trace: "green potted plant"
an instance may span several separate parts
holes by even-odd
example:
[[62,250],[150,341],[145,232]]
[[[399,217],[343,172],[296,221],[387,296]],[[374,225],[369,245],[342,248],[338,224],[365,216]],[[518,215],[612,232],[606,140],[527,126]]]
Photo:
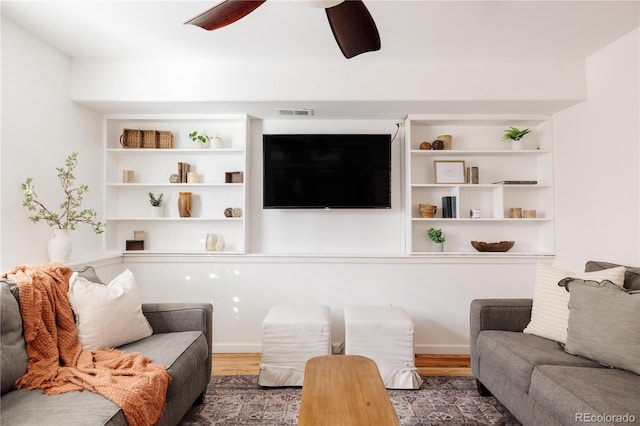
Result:
[[189,138],[194,142],[195,142],[197,147],[204,147],[211,139],[211,137],[205,134],[201,134],[200,135],[198,131],[194,131],[190,133],[189,134]]
[[54,230],[49,241],[49,253],[50,261],[64,263],[69,261],[72,248],[72,243],[69,231],[74,230],[78,224],[86,224],[92,227],[95,234],[100,234],[104,232],[105,224],[97,220],[97,212],[93,209],[80,209],[84,196],[89,190],[88,185],[80,185],[74,186],[76,179],[73,172],[77,164],[78,152],[74,152],[66,158],[64,167],[56,168],[64,194],[64,201],[58,206],[61,210],[57,212],[46,207],[39,199],[31,176],[21,185],[24,197],[23,206],[35,213],[28,218],[35,223],[43,220]]
[[531,132],[529,128],[522,130],[520,130],[514,127],[510,127],[510,128],[504,131],[503,140],[508,141],[512,141],[512,149],[517,150],[522,149],[523,143],[521,140],[525,135]]
[[426,233],[428,237],[433,243],[433,251],[443,252],[443,244],[445,241],[445,237],[441,229],[429,228]]
[[152,192],[149,192],[148,194],[151,207],[151,213],[152,217],[162,217],[162,200],[164,195],[165,194],[161,193],[156,197]]

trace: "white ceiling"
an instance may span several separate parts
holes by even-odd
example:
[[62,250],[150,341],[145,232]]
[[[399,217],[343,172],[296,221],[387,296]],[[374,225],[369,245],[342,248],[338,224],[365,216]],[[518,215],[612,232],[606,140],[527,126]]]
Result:
[[94,0],[68,1],[49,0],[45,1],[2,0],[2,14],[75,59],[184,58],[246,60],[311,58],[343,61],[452,58],[546,58],[587,57],[640,25],[640,0],[622,1],[398,1],[364,0],[380,31],[382,50],[369,52],[348,60],[343,57],[334,40],[323,9],[310,7],[305,0],[290,1],[270,0],[244,18],[224,28],[210,32],[182,22],[215,5],[218,1],[98,1]]
[[[305,6],[306,1],[270,0],[244,18],[224,28],[211,32],[182,22],[214,5],[219,1],[91,1],[12,1],[3,0],[1,13],[74,58],[109,58],[182,57],[246,59],[253,58],[300,58],[305,57],[338,59],[342,57],[332,35],[323,9]],[[381,33],[382,51],[360,55],[372,59],[455,57],[511,57],[525,54],[530,57],[586,57],[639,26],[639,1],[396,1],[364,0]]]

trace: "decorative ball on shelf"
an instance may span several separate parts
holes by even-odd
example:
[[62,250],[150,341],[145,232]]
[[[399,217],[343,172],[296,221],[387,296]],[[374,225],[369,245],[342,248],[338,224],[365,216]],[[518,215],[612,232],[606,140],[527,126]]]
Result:
[[177,174],[171,174],[169,178],[170,183],[180,183],[180,176]]
[[228,218],[233,217],[233,209],[230,207],[229,207],[224,210],[224,216]]
[[233,208],[232,211],[232,217],[236,217],[238,218],[242,216],[242,209],[240,208]]
[[430,150],[432,147],[431,143],[426,141],[424,142],[422,142],[419,147],[420,150]]
[[443,150],[444,148],[444,141],[437,139],[435,141],[431,143],[431,148],[435,150]]

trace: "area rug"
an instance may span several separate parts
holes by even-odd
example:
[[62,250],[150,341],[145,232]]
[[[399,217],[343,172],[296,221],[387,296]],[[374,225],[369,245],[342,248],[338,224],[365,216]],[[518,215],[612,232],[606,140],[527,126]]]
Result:
[[[519,425],[516,419],[493,397],[481,397],[477,392],[474,377],[424,377],[424,382],[419,390],[388,390],[389,395],[401,425],[406,426],[470,425]],[[262,388],[257,385],[257,376],[240,375],[236,376],[213,376],[208,387],[204,404],[192,408],[181,421],[180,425],[223,425],[227,426],[244,425],[296,425],[300,406],[301,388],[292,387],[280,388]]]

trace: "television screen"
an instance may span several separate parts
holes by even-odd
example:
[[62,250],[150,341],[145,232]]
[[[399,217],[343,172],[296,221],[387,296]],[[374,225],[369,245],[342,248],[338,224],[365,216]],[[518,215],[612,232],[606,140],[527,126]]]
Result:
[[264,208],[286,209],[291,208],[391,208],[391,136],[386,134],[266,134],[263,137],[263,198]]

